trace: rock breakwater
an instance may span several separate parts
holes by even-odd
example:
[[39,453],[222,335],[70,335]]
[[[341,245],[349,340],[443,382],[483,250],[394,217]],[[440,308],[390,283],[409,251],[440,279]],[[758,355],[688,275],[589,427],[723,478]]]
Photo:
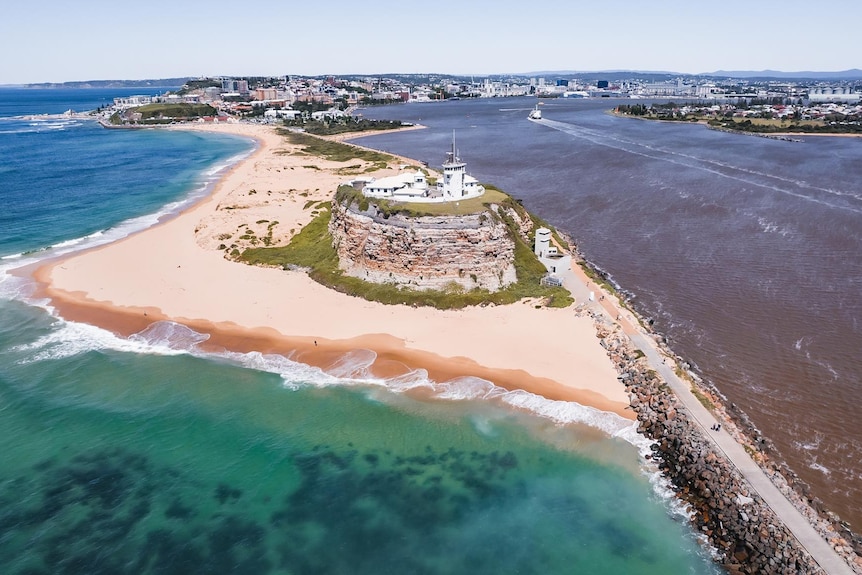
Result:
[[[849,524],[827,509],[821,500],[813,495],[810,488],[784,461],[772,441],[763,435],[744,412],[735,404],[729,401],[713,386],[691,370],[691,366],[669,348],[665,338],[656,334],[651,334],[661,352],[678,366],[677,372],[681,378],[689,380],[695,393],[722,424],[722,432],[730,434],[744,448],[777,488],[857,574],[862,575],[862,536],[852,530]],[[650,434],[644,428],[655,408],[638,396],[644,392],[660,390],[663,403],[662,408],[671,405],[676,409],[679,401],[673,396],[673,403],[664,393],[671,393],[658,374],[650,370],[640,351],[633,350],[630,340],[621,334],[601,316],[593,315],[597,329],[605,340],[605,347],[620,372],[620,379],[627,382],[627,388],[632,399],[632,407],[638,414],[642,433],[654,439],[665,434],[673,435],[673,431],[653,422],[648,424]],[[589,262],[584,262],[598,279],[613,284],[607,274]],[[682,489],[674,482],[682,499],[691,503],[687,494],[690,490]],[[703,430],[689,421],[689,426],[695,429],[697,437],[704,438]],[[641,317],[640,324],[647,330],[651,322]],[[639,373],[647,382],[632,378],[632,373]],[[656,457],[656,461],[662,461],[662,457]]]
[[775,514],[749,486],[747,482],[727,459],[717,451],[659,375],[649,368],[641,352],[633,349],[627,337],[597,319],[599,335],[629,394],[631,405],[637,415],[639,432],[654,441],[652,457],[658,467],[671,482],[681,498],[690,506],[692,522],[709,540],[720,555],[718,561],[730,574],[772,573],[781,574],[814,574],[823,572]]

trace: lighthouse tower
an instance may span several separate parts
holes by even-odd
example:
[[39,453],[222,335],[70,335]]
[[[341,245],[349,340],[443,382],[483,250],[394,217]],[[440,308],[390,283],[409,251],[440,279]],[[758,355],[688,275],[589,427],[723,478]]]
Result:
[[549,254],[551,235],[551,231],[547,228],[541,227],[536,230],[534,251],[537,256],[541,258],[546,258]]
[[466,195],[467,191],[465,188],[466,164],[461,161],[456,152],[454,132],[453,130],[452,146],[452,150],[447,153],[447,160],[442,164],[443,172],[443,194],[445,199],[457,199]]

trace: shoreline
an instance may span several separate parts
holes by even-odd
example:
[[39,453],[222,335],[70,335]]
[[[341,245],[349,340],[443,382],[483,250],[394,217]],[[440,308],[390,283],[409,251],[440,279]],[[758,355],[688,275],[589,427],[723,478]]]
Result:
[[282,355],[291,360],[319,368],[327,374],[350,351],[372,350],[377,356],[371,367],[372,377],[390,379],[408,374],[422,368],[435,383],[442,383],[461,377],[475,377],[488,380],[497,386],[510,391],[519,390],[527,391],[554,401],[572,401],[633,420],[633,413],[621,410],[618,404],[591,390],[570,388],[547,378],[535,377],[523,370],[486,367],[467,357],[443,357],[431,352],[407,348],[403,340],[385,333],[363,335],[348,339],[329,340],[312,336],[286,336],[269,327],[250,328],[227,322],[216,323],[207,320],[168,317],[156,307],[126,308],[107,302],[94,302],[81,293],[71,293],[49,287],[50,266],[42,266],[34,275],[40,285],[35,296],[47,298],[63,319],[94,325],[124,337],[135,335],[160,322],[176,322],[210,338],[196,347],[205,352],[214,353],[229,351],[244,353],[253,352]]
[[[254,222],[280,220],[277,229],[292,227],[276,236],[279,243],[312,218],[307,204],[327,200],[344,175],[334,173],[344,166],[315,157],[294,155],[297,151],[269,127],[238,124],[221,126],[184,126],[172,128],[221,132],[257,139],[259,148],[225,172],[206,196],[174,216],[116,242],[64,256],[39,266],[32,275],[38,284],[37,295],[49,299],[61,317],[96,325],[126,337],[158,321],[174,321],[211,336],[202,349],[275,352],[327,371],[337,359],[354,350],[369,349],[378,355],[370,371],[377,377],[394,377],[421,368],[438,384],[460,377],[479,377],[506,389],[522,389],[552,400],[572,401],[634,421],[627,397],[588,317],[579,317],[570,308],[562,310],[534,309],[531,302],[448,311],[378,304],[336,293],[311,281],[304,273],[253,267],[227,260],[215,244],[240,222],[249,230]],[[216,298],[204,297],[212,284],[218,284]],[[254,204],[247,189],[268,199]],[[493,326],[508,325],[503,338]]]

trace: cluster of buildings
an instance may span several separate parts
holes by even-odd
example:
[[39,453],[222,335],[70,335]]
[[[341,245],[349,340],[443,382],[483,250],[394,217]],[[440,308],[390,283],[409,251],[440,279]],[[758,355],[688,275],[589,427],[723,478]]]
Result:
[[812,100],[808,105],[786,104],[764,104],[748,105],[743,107],[729,103],[704,105],[686,104],[667,111],[679,117],[684,117],[692,115],[701,116],[725,116],[739,118],[765,118],[770,119],[843,121],[862,122],[862,101],[854,104],[834,102],[828,102],[816,103]]
[[318,119],[337,118],[355,106],[399,102],[427,102],[451,99],[524,96],[576,98],[669,98],[731,102],[759,100],[811,106],[833,104],[852,105],[862,103],[862,87],[850,82],[813,82],[803,83],[772,80],[718,79],[698,76],[655,80],[655,74],[646,79],[602,80],[593,75],[568,78],[557,78],[514,76],[481,79],[434,75],[392,75],[384,77],[306,77],[294,76],[255,78],[202,78],[191,80],[179,91],[158,96],[132,96],[116,99],[114,108],[122,110],[147,104],[181,102],[210,104],[222,114],[237,117],[258,117],[264,121],[295,120],[300,117]]
[[862,84],[858,88],[851,82],[821,83],[802,83],[771,81],[733,80],[717,81],[713,78],[677,78],[672,80],[658,81],[642,81],[634,79],[616,82],[598,80],[592,84],[577,80],[558,80],[552,85],[539,81],[536,92],[540,96],[550,97],[669,98],[708,100],[735,100],[743,99],[857,103],[862,101]]
[[260,116],[267,119],[293,119],[303,114],[317,120],[326,117],[339,117],[345,114],[344,110],[362,104],[384,103],[409,100],[409,90],[398,91],[387,83],[355,80],[351,81],[344,80],[295,77],[238,79],[234,78],[202,78],[190,81],[180,90],[156,96],[131,96],[114,99],[114,108],[121,110],[153,103],[209,103],[222,114],[234,116]]
[[355,187],[360,187],[365,197],[407,202],[432,203],[452,202],[478,197],[484,194],[485,188],[472,176],[466,173],[466,165],[457,154],[453,135],[452,147],[442,166],[442,178],[434,185],[430,185],[423,170],[408,170],[393,176],[377,179],[372,178],[367,180],[359,179],[349,182]]

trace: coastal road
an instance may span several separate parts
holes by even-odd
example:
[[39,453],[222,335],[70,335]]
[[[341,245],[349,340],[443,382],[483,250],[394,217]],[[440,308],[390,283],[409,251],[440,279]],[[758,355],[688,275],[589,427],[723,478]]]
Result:
[[[671,367],[667,365],[656,341],[642,331],[636,319],[626,310],[620,309],[588,278],[574,260],[571,268],[562,274],[563,285],[571,291],[577,302],[585,304],[595,311],[603,314],[612,322],[618,323],[635,347],[643,351],[651,367],[657,371],[668,384],[703,432],[740,472],[752,487],[783,522],[824,571],[830,575],[855,575],[853,570],[848,564],[814,528],[805,516],[798,511],[736,440],[723,430],[712,431],[711,427],[720,422],[704,407],[691,391],[691,384],[679,378]],[[588,299],[594,293],[595,302]]]

